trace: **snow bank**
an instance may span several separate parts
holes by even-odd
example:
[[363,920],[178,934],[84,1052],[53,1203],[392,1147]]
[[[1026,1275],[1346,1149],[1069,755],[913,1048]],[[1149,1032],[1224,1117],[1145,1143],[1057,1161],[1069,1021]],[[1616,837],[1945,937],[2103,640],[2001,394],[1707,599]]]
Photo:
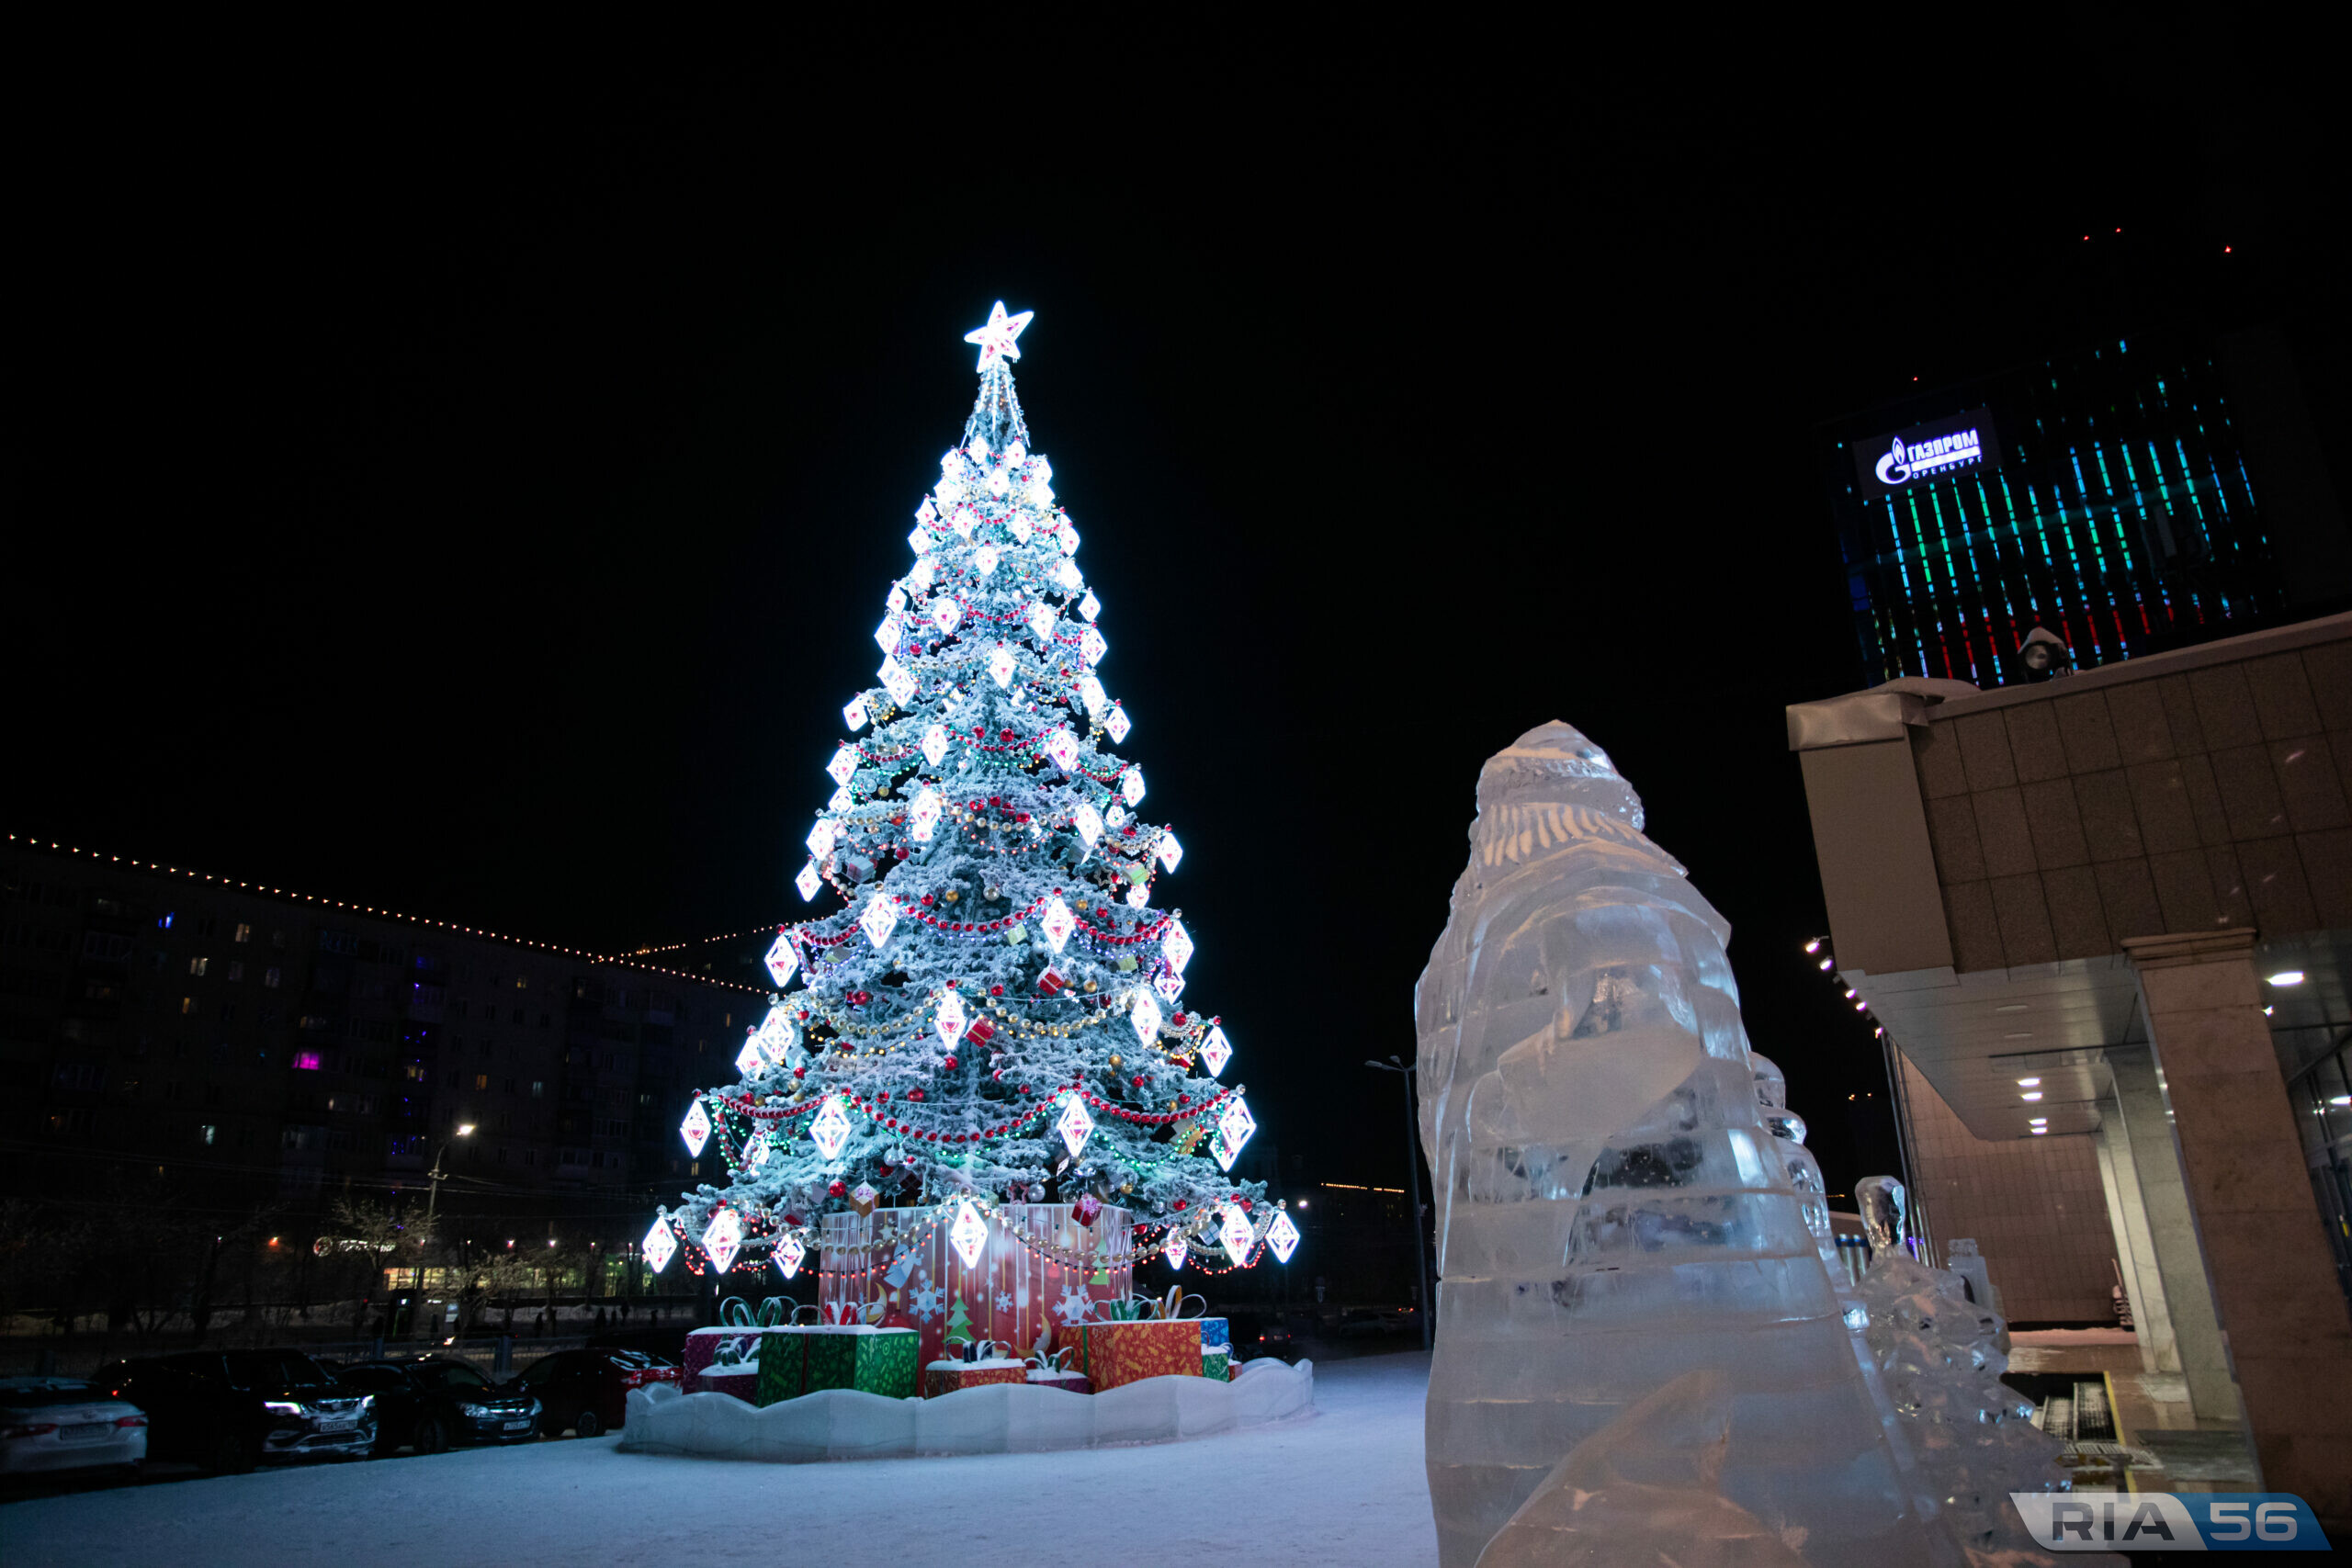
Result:
[[1181,1375],[1147,1379],[1092,1395],[1027,1383],[983,1385],[932,1399],[895,1400],[858,1391],[828,1390],[758,1408],[727,1393],[680,1393],[667,1383],[630,1392],[620,1449],[629,1452],[779,1462],[1046,1451],[1165,1442],[1272,1424],[1313,1410],[1313,1363],[1247,1362],[1229,1382]]

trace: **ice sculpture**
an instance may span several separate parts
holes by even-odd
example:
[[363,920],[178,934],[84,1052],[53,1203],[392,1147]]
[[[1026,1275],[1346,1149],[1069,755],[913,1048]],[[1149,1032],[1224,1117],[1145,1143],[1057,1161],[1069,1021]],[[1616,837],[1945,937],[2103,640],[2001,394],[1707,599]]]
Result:
[[1484,1549],[1476,1568],[1561,1568],[1567,1564],[1673,1564],[1675,1568],[1807,1568],[1789,1543],[1721,1493],[1720,1481],[1732,1417],[1730,1381],[1715,1371],[1685,1373],[1632,1407],[1563,1460]]
[[1730,1410],[1719,1474],[1721,1494],[1818,1568],[1951,1562],[1935,1549],[1871,1398],[1799,1194],[1763,1121],[1725,948],[1729,927],[1644,832],[1640,802],[1603,752],[1570,726],[1555,722],[1527,733],[1481,770],[1470,861],[1416,995],[1423,1139],[1435,1179],[1442,1280],[1427,1421],[1427,1461],[1442,1563],[1470,1568],[1488,1541],[1575,1447],[1687,1372],[1719,1373]]
[[2067,1490],[2070,1483],[2059,1461],[2062,1444],[2032,1426],[2033,1404],[1998,1380],[2008,1363],[1997,1347],[2006,1325],[1993,1309],[1969,1302],[1961,1276],[1916,1262],[1904,1244],[1905,1191],[1895,1178],[1881,1176],[1859,1181],[1856,1195],[1873,1259],[1856,1293],[1869,1319],[1862,1334],[1919,1475],[1937,1500],[1943,1520],[1973,1562],[2054,1562],[2039,1552],[2007,1495],[2011,1492]]

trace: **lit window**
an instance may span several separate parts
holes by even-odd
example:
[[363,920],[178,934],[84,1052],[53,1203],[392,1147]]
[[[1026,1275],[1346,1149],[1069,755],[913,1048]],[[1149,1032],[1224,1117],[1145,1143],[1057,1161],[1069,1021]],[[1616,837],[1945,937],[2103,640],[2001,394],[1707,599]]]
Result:
[[489,1078],[487,1074],[478,1074],[475,1078],[475,1086],[478,1090],[487,1090],[489,1084]]
[[314,1051],[299,1051],[294,1054],[292,1065],[296,1070],[315,1071],[320,1070],[321,1061],[320,1054]]
[[534,1080],[531,1085],[530,1095],[534,1100],[544,1098],[544,1082],[539,1080]]
[[201,976],[206,975],[209,958],[203,956],[196,956],[189,959],[188,972],[191,976]]
[[193,1012],[195,1005],[195,999],[191,997],[183,997],[179,1010],[184,1016]]
[[232,940],[238,943],[244,943],[251,941],[253,929],[249,923],[239,923],[235,926]]
[[281,983],[281,970],[277,967],[269,967],[264,971],[263,982],[266,987],[277,988]]

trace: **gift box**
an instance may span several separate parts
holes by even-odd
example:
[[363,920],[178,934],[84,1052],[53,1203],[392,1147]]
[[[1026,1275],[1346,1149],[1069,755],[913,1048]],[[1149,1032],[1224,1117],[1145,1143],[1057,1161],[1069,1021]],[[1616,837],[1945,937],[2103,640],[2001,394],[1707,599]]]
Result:
[[1201,1376],[1204,1369],[1200,1320],[1146,1319],[1085,1324],[1079,1328],[1079,1366],[1097,1393],[1151,1377],[1167,1375]]
[[912,1397],[917,1392],[918,1335],[914,1330],[865,1325],[812,1327],[793,1331],[806,1345],[803,1393],[836,1388],[859,1390],[892,1398]]
[[1059,1389],[1075,1393],[1089,1394],[1092,1393],[1092,1385],[1084,1373],[1074,1370],[1045,1369],[1031,1369],[1026,1373],[1026,1382],[1036,1386]]
[[[730,1392],[749,1398],[755,1383],[744,1381],[747,1373],[757,1373],[761,1338],[775,1330],[730,1326],[695,1329],[686,1335],[680,1386],[682,1393]],[[707,1381],[716,1373],[718,1382]]]
[[1230,1348],[1229,1321],[1223,1317],[1204,1317],[1195,1320],[1201,1324],[1201,1337],[1204,1352],[1213,1348]]
[[804,1393],[808,1328],[782,1328],[764,1333],[759,1347],[759,1372],[752,1402],[762,1407],[797,1396]]
[[972,1361],[942,1359],[925,1366],[923,1393],[926,1398],[936,1397],[963,1389],[994,1383],[1018,1383],[1025,1381],[1026,1368],[1023,1361],[1009,1358],[991,1358]]
[[1230,1359],[1227,1347],[1204,1347],[1202,1375],[1214,1381],[1230,1381]]

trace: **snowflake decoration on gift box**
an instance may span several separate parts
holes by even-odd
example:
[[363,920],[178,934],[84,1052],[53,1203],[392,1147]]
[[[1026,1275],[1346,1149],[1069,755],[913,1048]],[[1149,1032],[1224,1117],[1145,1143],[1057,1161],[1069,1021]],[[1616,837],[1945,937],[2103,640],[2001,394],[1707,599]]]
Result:
[[1091,1309],[1091,1299],[1083,1288],[1070,1287],[1064,1290],[1055,1309],[1055,1314],[1067,1324],[1076,1325],[1085,1321]]
[[926,1285],[910,1292],[908,1305],[910,1314],[919,1321],[925,1323],[943,1316],[944,1312],[944,1290],[935,1285]]

